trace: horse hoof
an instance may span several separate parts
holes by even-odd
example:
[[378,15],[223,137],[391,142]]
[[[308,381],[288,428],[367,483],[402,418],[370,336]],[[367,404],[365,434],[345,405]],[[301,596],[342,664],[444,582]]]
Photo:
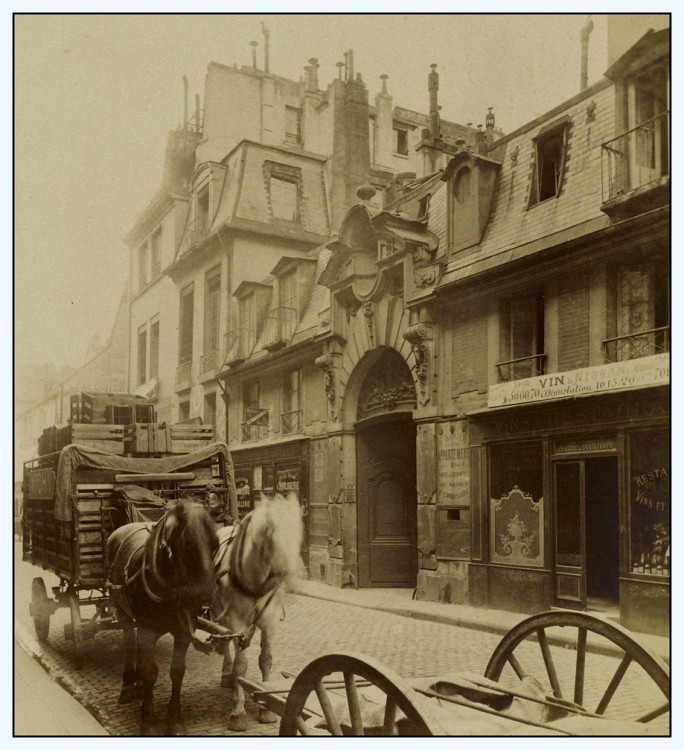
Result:
[[278,721],[280,717],[276,714],[264,708],[260,708],[258,714],[258,722],[262,724],[269,724],[274,723]]
[[119,704],[126,704],[135,701],[138,696],[138,691],[135,685],[131,685],[122,687],[118,701]]
[[233,731],[246,731],[248,727],[248,718],[246,712],[241,714],[231,714],[229,720],[229,729]]
[[186,736],[187,734],[186,729],[183,723],[178,721],[173,721],[175,722],[170,722],[167,726],[166,736]]
[[141,736],[151,737],[154,736],[161,736],[161,735],[157,726],[156,723],[143,723],[141,729]]

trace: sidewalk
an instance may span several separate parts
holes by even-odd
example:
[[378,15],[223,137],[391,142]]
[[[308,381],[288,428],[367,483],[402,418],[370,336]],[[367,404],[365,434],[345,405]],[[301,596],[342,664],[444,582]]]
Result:
[[110,736],[76,698],[59,685],[30,653],[17,636],[14,643],[14,714],[13,737],[37,736]]
[[[531,615],[505,611],[436,602],[417,601],[412,598],[414,591],[410,589],[388,588],[340,589],[321,582],[306,580],[300,580],[295,583],[293,592],[297,594],[401,615],[445,624],[449,624],[504,635],[520,622]],[[636,633],[632,637],[669,664],[670,660],[670,639],[665,637]],[[589,613],[602,617],[600,612]]]

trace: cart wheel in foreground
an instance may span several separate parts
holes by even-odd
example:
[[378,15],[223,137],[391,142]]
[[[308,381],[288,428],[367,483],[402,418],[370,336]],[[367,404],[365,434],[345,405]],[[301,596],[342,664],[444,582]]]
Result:
[[[668,665],[660,658],[638,643],[626,629],[585,613],[559,610],[537,614],[523,621],[506,634],[493,653],[485,670],[485,677],[510,686],[527,676],[533,677],[558,700],[567,701],[595,714],[647,723],[670,711],[670,678]],[[635,709],[628,699],[629,692],[639,696],[639,709]],[[561,646],[552,653],[551,644]]]
[[76,669],[81,669],[83,666],[83,634],[81,621],[80,604],[78,594],[73,591],[69,593],[68,598],[71,616],[71,635],[73,651],[73,664]]
[[427,736],[443,733],[434,718],[429,715],[428,701],[406,684],[402,678],[373,658],[350,653],[336,653],[319,657],[307,665],[296,678],[288,694],[283,710],[280,726],[280,736],[311,735],[358,736]]
[[30,606],[29,610],[33,620],[37,637],[42,642],[48,641],[51,611],[44,581],[41,577],[37,577],[32,580],[32,593]]

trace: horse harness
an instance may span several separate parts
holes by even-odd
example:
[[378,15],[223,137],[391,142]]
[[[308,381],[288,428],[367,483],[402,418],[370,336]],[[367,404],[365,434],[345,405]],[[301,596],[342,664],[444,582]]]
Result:
[[[161,603],[170,601],[176,596],[173,592],[161,594],[153,590],[155,581],[159,586],[161,581],[158,571],[158,553],[164,551],[171,560],[172,552],[165,537],[165,529],[164,516],[155,523],[145,523],[130,530],[120,543],[110,567],[111,571],[115,570],[120,556],[125,548],[125,543],[140,531],[146,531],[149,535],[148,540],[141,545],[134,547],[130,552],[123,566],[123,582],[119,584],[109,581],[109,588],[115,592],[123,591],[124,595],[119,599],[118,605],[130,618],[134,619],[125,590],[128,585],[140,577],[146,594],[154,603]],[[150,544],[149,536],[153,539],[154,543]],[[135,571],[129,576],[131,570]]]
[[237,645],[240,650],[246,649],[249,645],[259,623],[260,618],[282,584],[284,579],[271,571],[258,591],[249,586],[245,579],[242,562],[246,534],[252,519],[252,514],[250,511],[225,539],[221,540],[216,557],[217,581],[227,575],[231,585],[246,596],[254,601],[249,626],[246,632],[237,637]]

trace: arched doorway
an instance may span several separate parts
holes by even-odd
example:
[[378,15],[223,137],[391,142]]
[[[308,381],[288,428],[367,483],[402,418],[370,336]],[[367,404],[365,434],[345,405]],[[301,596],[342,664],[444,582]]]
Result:
[[417,571],[416,433],[411,414],[415,406],[415,389],[407,365],[397,352],[389,349],[374,365],[365,379],[359,395],[356,426],[359,587],[415,587]]

